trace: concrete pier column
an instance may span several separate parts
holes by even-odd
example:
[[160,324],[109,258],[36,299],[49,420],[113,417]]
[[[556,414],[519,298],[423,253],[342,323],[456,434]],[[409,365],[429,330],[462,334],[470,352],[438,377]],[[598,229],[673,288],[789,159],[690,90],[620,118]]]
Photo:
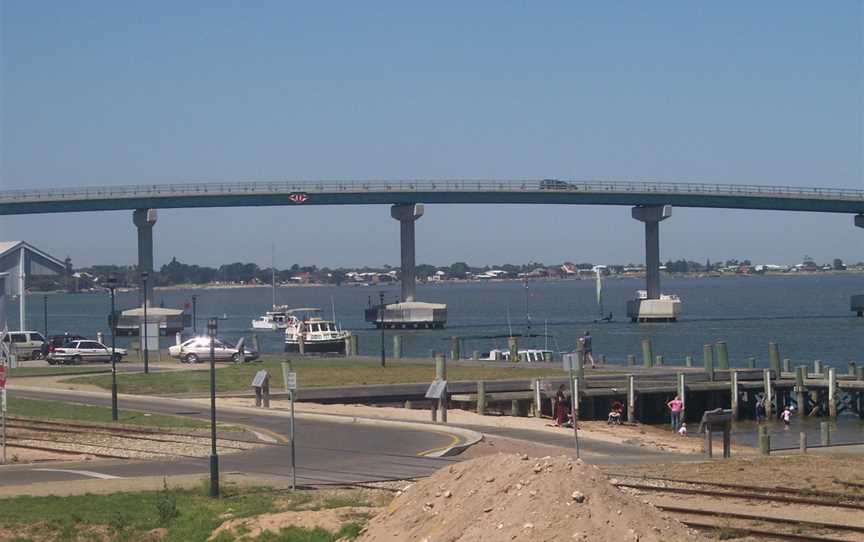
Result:
[[424,214],[423,204],[399,204],[391,206],[391,217],[400,222],[401,279],[401,302],[413,302],[415,298],[415,227],[414,222]]
[[725,341],[716,341],[715,346],[717,362],[717,366],[719,370],[729,370],[730,367],[729,362],[728,349],[727,345]]
[[[138,265],[139,281],[141,273],[146,272],[151,276],[147,281],[146,299],[150,305],[153,301],[153,287],[155,280],[153,273],[153,227],[157,220],[157,213],[155,209],[138,209],[133,212],[133,223],[137,229],[138,255]],[[139,306],[143,306],[145,298],[145,294],[143,290],[139,289]]]
[[646,270],[647,299],[660,299],[660,263],[659,240],[659,222],[671,216],[672,208],[669,204],[660,206],[639,206],[632,208],[631,216],[645,224]]
[[798,406],[799,415],[803,417],[808,416],[809,412],[806,402],[805,384],[804,384],[806,376],[806,366],[797,366],[795,373],[795,389],[797,406]]
[[703,350],[704,368],[707,375],[709,381],[714,381],[714,369],[713,350],[713,346],[710,344],[703,345]]

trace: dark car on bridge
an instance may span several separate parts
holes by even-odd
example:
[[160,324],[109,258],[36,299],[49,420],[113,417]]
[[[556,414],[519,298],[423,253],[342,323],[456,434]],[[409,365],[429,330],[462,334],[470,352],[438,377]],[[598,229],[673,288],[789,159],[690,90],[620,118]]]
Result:
[[569,183],[555,179],[543,179],[540,183],[539,189],[544,190],[569,190],[573,188]]

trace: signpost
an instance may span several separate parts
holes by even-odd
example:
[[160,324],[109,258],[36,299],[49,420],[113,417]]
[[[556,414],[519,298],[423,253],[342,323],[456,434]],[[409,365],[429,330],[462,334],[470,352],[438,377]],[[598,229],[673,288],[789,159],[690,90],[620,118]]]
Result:
[[7,409],[6,392],[6,382],[7,368],[5,364],[0,364],[0,422],[2,422],[2,449],[2,461],[0,464],[6,464],[6,413]]
[[289,393],[290,403],[290,428],[289,432],[291,451],[291,489],[296,491],[296,472],[295,449],[295,411],[294,407],[295,399],[295,395],[297,388],[297,373],[292,371],[285,374],[285,386]]

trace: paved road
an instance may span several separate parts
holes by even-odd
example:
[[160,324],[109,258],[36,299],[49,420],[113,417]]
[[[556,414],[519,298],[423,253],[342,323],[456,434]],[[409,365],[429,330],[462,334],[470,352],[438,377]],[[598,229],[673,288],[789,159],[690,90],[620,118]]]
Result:
[[[449,434],[393,426],[352,424],[296,419],[297,484],[308,485],[361,482],[386,479],[406,479],[426,475],[455,460],[418,456],[423,452],[453,445],[455,437]],[[167,461],[118,460],[64,464],[63,469],[97,470],[103,474],[124,477],[209,473],[208,458]],[[289,476],[290,450],[286,444],[265,446],[252,452],[220,456],[220,467],[223,472],[236,471],[271,476]],[[37,470],[39,465],[14,465],[3,467],[0,485],[13,485],[43,481],[81,479],[81,474]],[[121,408],[210,419],[206,406],[180,407],[174,402],[164,402],[151,398],[123,398],[119,401]],[[220,422],[250,425],[284,436],[288,435],[288,418],[236,412],[224,408],[217,413]],[[11,389],[8,394],[11,402],[17,397],[54,400],[64,400],[110,407],[110,396],[84,397],[61,390],[27,391]]]

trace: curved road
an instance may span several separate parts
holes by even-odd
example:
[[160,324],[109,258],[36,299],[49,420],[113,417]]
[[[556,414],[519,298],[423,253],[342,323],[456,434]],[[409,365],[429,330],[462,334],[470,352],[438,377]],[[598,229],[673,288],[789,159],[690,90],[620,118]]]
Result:
[[[427,457],[419,454],[450,447],[457,437],[432,429],[428,431],[383,424],[368,425],[309,420],[298,417],[295,423],[298,485],[313,485],[364,482],[391,479],[406,479],[428,475],[454,459]],[[174,461],[130,460],[109,460],[97,462],[64,463],[63,469],[97,470],[101,474],[124,477],[209,473],[209,458],[179,459]],[[280,477],[290,475],[290,447],[284,444],[269,444],[250,452],[220,456],[220,472],[239,472]],[[153,397],[130,398],[124,395],[120,400],[120,408],[209,419],[208,405],[161,400]],[[258,415],[227,408],[217,409],[218,421],[260,428],[287,438],[289,417],[266,414]],[[63,472],[38,471],[39,465],[12,465],[1,468],[0,485],[15,485],[39,482],[82,479],[81,475]],[[110,395],[88,396],[61,390],[34,391],[9,389],[9,399],[22,398],[65,401],[105,406],[110,406]]]

